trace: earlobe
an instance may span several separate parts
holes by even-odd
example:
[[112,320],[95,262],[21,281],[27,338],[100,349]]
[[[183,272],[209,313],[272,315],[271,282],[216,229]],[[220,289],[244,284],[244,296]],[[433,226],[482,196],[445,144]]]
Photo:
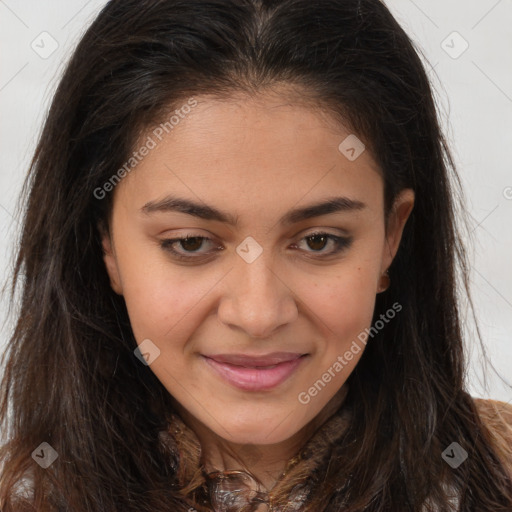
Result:
[[103,252],[103,258],[110,281],[111,287],[116,294],[122,295],[122,289],[117,262],[110,234],[103,228],[99,227]]

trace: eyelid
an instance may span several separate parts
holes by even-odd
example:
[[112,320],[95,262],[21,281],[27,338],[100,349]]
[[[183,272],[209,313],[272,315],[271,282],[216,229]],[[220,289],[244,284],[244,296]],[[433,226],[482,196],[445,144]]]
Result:
[[[199,239],[203,241],[214,242],[213,238],[202,235],[193,234],[187,233],[186,235],[170,238],[160,240],[160,246],[165,250],[171,253],[176,259],[184,261],[189,261],[198,260],[202,257],[209,256],[212,254],[205,253],[193,252],[189,252],[190,256],[187,256],[179,252],[172,248],[173,245],[178,243],[187,239]],[[198,254],[201,256],[193,256],[193,254]]]
[[[353,241],[353,237],[349,235],[337,235],[324,229],[317,228],[310,232],[306,232],[300,236],[298,242],[301,242],[305,239],[315,236],[325,236],[335,244],[335,249],[329,252],[309,251],[302,251],[311,255],[306,257],[318,260],[327,259],[338,254],[344,250],[349,248]],[[189,256],[172,248],[173,245],[188,239],[199,239],[203,241],[214,243],[215,239],[210,237],[192,233],[188,233],[182,236],[161,240],[160,245],[162,249],[170,253],[172,257],[178,260],[187,262],[199,262],[207,258],[212,255],[212,251],[208,252],[188,252]],[[297,248],[297,241],[291,245]],[[217,250],[222,250],[225,248],[217,246]],[[196,253],[200,256],[195,256]]]
[[[296,236],[300,236],[300,239],[311,236],[316,235],[329,235],[334,237],[345,238],[352,238],[346,230],[339,228],[309,228],[300,233]],[[337,229],[338,233],[331,232],[330,229]]]

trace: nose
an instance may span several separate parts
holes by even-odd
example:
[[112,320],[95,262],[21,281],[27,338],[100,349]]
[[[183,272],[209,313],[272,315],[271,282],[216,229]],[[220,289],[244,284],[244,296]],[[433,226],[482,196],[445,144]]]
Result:
[[269,267],[270,262],[264,251],[255,261],[248,263],[241,258],[235,263],[236,267],[229,274],[229,280],[226,291],[220,301],[217,313],[220,321],[232,328],[242,330],[249,336],[253,338],[268,338],[279,328],[294,321],[297,317],[298,313],[295,297],[289,283],[285,281],[285,276]]

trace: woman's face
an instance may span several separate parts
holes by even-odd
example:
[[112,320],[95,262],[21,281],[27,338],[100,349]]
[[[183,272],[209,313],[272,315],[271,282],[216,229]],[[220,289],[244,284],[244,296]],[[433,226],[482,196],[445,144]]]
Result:
[[[396,252],[403,227],[413,205],[413,191],[407,190],[399,197],[386,234],[384,221],[383,182],[376,164],[351,133],[317,110],[286,101],[286,96],[266,94],[257,98],[222,101],[198,95],[195,108],[186,109],[173,129],[149,131],[141,140],[150,150],[139,152],[139,164],[116,185],[110,235],[103,238],[106,264],[113,289],[124,297],[137,343],[158,379],[196,422],[224,439],[237,443],[273,444],[292,437],[346,390],[342,387],[363,353],[365,329],[370,327],[381,274],[388,268]],[[169,240],[189,237],[181,243]]]

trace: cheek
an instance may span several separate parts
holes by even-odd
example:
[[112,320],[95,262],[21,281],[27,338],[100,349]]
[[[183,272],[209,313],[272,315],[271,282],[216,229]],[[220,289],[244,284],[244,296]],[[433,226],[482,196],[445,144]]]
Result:
[[358,363],[365,349],[367,336],[365,331],[371,324],[375,303],[374,265],[368,267],[347,265],[344,269],[339,271],[335,279],[318,280],[309,295],[307,303],[316,318],[315,326],[318,331],[315,362],[310,367],[304,378],[298,398],[299,403],[306,405],[316,414],[337,392],[345,382]]
[[320,320],[317,324],[325,326],[325,337],[331,339],[335,337],[337,344],[344,343],[352,336],[356,335],[371,323],[375,302],[375,273],[372,267],[356,266],[340,270],[335,277],[329,276],[318,279],[314,287],[310,288],[305,302]]
[[211,287],[210,280],[203,280],[199,283],[196,279],[186,278],[157,269],[146,269],[143,273],[127,277],[127,281],[124,287],[124,296],[132,327],[136,339],[139,340],[152,337],[156,340],[171,339],[180,339],[187,335],[187,326],[190,322],[185,320],[199,310],[198,306]]
[[162,339],[166,334],[174,338],[184,322],[180,321],[201,299],[207,293],[209,286],[209,279],[191,279],[185,268],[173,267],[165,261],[165,257],[155,257],[155,247],[149,247],[146,241],[146,245],[139,243],[119,245],[118,262],[123,291],[123,295],[134,334],[138,342],[147,338],[157,341]]

